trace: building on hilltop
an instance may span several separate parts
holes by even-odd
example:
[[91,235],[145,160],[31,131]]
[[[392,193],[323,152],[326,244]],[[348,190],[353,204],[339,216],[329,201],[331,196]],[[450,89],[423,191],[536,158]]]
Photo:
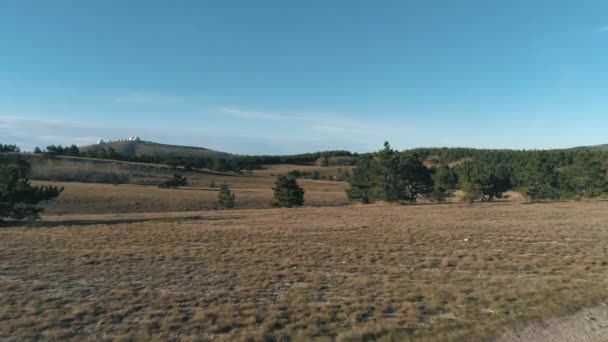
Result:
[[[141,140],[139,136],[133,136],[131,137],[118,139],[114,140],[114,142],[118,142],[133,141],[140,142]],[[98,139],[100,140],[97,140],[97,144],[99,145],[113,142],[113,140],[108,140],[107,142],[102,139]]]

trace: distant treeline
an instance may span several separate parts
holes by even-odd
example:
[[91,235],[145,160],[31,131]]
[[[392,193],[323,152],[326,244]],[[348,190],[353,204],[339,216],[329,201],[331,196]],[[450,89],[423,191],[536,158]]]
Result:
[[[320,159],[325,162],[328,158],[342,156],[347,156],[351,157],[355,155],[348,151],[343,151],[339,150],[291,155],[278,156],[268,155],[253,156],[247,155],[236,155],[224,158],[218,158],[194,156],[185,156],[173,154],[157,155],[129,156],[121,154],[116,151],[111,147],[103,148],[81,152],[76,145],[66,146],[56,145],[49,145],[44,151],[37,147],[33,152],[50,155],[83,157],[135,162],[164,164],[176,167],[183,167],[187,169],[208,169],[221,172],[240,172],[244,170],[260,169],[261,165],[274,164],[308,164],[313,163]],[[12,145],[1,145],[4,146],[14,146]]]
[[20,152],[20,148],[19,147],[15,145],[6,144],[0,144],[0,152]]
[[[470,201],[489,201],[502,196],[504,192],[512,190],[521,192],[530,200],[587,197],[598,197],[608,195],[608,151],[572,150],[491,150],[460,148],[430,148],[418,149],[401,152],[393,151],[387,142],[384,149],[376,153],[359,157],[351,182],[350,196],[367,202],[377,199],[389,201],[415,201],[418,194],[426,194],[435,199],[442,200],[454,190],[459,189],[464,191],[466,199]],[[430,163],[432,167],[422,167],[423,162]]]

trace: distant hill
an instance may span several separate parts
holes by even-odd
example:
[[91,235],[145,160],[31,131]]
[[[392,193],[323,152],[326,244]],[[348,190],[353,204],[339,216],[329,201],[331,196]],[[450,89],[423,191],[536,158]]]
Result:
[[183,146],[163,144],[146,141],[115,141],[79,147],[81,152],[93,151],[96,152],[104,148],[112,147],[119,154],[130,157],[151,156],[158,156],[173,155],[183,157],[198,157],[221,158],[229,157],[230,153],[221,152],[201,147]]
[[602,145],[585,146],[581,146],[573,148],[573,149],[580,150],[608,150],[608,144],[600,144]]

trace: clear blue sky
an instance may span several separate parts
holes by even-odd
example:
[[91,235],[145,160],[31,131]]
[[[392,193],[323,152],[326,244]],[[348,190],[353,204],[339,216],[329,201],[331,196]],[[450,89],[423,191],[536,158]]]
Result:
[[28,149],[49,144],[88,144],[99,138],[109,139],[139,134],[145,140],[201,146],[238,153],[291,153],[340,148],[358,151],[379,149],[386,139],[399,149],[423,146],[459,146],[509,148],[546,148],[608,143],[608,1],[511,0],[379,1],[279,1],[155,1],[149,0],[49,1],[7,0],[0,2],[0,143],[16,143]]

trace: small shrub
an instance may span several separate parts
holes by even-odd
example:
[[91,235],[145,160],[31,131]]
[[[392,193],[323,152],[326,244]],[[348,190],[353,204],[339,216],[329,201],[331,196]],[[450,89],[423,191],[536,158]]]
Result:
[[220,184],[219,188],[218,199],[218,204],[221,209],[231,209],[235,207],[236,206],[235,195],[231,190],[228,184],[224,183]]
[[158,187],[161,188],[174,188],[182,186],[186,186],[188,183],[187,179],[182,176],[178,174],[174,174],[172,178],[159,184]]

